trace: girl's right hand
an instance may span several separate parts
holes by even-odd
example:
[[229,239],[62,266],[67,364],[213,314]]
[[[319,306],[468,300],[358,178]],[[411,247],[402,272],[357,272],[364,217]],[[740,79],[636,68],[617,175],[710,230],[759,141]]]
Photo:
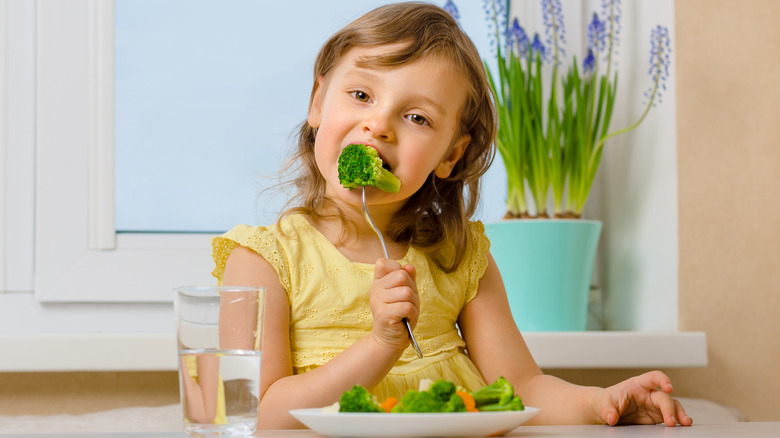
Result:
[[383,346],[387,346],[397,351],[402,351],[410,345],[406,327],[402,320],[406,317],[413,329],[416,325],[419,313],[419,299],[415,282],[416,272],[412,265],[401,266],[397,261],[381,258],[376,262],[373,282],[370,289],[370,306],[373,317],[372,335],[377,343]]

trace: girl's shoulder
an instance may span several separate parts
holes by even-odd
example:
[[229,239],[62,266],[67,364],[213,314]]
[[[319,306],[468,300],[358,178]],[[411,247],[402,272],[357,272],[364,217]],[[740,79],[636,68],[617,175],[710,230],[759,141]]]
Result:
[[[429,264],[432,277],[434,282],[441,285],[446,285],[440,289],[448,291],[450,302],[461,300],[463,306],[477,295],[479,283],[488,267],[488,255],[490,244],[485,234],[483,223],[476,221],[468,222],[465,239],[468,243],[463,249],[465,251],[458,266],[454,271],[448,272],[437,266],[432,260]],[[450,246],[447,250],[454,251],[455,247]]]
[[488,262],[487,258],[490,247],[490,242],[485,232],[485,227],[481,221],[470,221],[468,229],[470,234],[470,245],[469,252],[459,270],[464,275],[468,282],[473,283],[472,286],[481,278],[487,268]]
[[252,226],[244,224],[237,225],[232,228],[223,234],[212,238],[212,246],[237,244],[251,249],[256,250],[273,242],[280,242],[287,239],[298,239],[300,232],[297,226],[298,220],[297,215],[283,217],[279,222],[266,226]]
[[294,214],[285,217],[275,224],[267,226],[238,225],[221,235],[211,238],[212,257],[215,263],[215,267],[212,273],[216,278],[222,278],[227,260],[233,249],[238,245],[245,247],[263,256],[280,274],[289,270],[290,259],[289,254],[313,238],[311,227],[308,222],[302,215]]
[[485,233],[485,229],[484,225],[481,221],[475,220],[477,221],[468,221],[468,228],[472,238],[472,242],[485,240],[485,243],[490,243],[487,241],[487,237]]
[[[447,274],[442,271],[440,275],[453,275],[460,281],[464,283],[464,287],[471,288],[481,277],[487,267],[487,257],[490,247],[490,243],[485,233],[485,228],[481,221],[470,221],[466,230],[467,235],[465,239],[460,241],[465,244],[460,250],[465,251],[457,268],[452,272]],[[459,250],[453,246],[448,246],[443,251],[450,251],[454,252]],[[447,257],[451,257],[451,253],[445,253]]]

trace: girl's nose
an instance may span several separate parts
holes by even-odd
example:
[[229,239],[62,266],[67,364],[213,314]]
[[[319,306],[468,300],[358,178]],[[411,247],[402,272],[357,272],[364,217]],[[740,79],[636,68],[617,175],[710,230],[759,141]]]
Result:
[[370,134],[373,137],[386,142],[394,141],[395,137],[391,119],[389,115],[380,110],[371,111],[363,121],[363,131]]

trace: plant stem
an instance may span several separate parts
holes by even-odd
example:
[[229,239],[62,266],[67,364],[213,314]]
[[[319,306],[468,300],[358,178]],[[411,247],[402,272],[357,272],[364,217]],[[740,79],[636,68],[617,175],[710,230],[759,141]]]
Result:
[[637,121],[631,125],[608,134],[602,137],[596,145],[591,155],[588,167],[593,168],[597,163],[595,162],[597,154],[599,154],[606,140],[618,135],[629,132],[639,126],[652,108],[654,99],[656,95],[658,86],[658,81],[655,81],[652,91],[650,99],[643,113]]

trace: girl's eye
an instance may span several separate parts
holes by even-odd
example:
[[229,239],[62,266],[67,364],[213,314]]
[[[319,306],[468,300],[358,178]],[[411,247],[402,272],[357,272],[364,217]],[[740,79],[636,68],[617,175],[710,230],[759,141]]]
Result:
[[370,98],[367,93],[366,93],[362,91],[354,91],[350,93],[356,100],[363,102],[367,102],[371,99]]
[[412,122],[419,125],[427,125],[428,123],[427,118],[426,120],[423,116],[416,114],[412,114],[407,116],[407,120],[408,119]]

